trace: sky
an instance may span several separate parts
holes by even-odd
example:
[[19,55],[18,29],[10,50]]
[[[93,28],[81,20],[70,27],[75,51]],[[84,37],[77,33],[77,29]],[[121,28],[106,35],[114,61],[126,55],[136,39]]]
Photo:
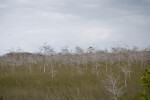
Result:
[[11,49],[15,49],[19,47],[26,51],[31,52],[38,51],[39,47],[43,45],[46,41],[50,45],[57,50],[61,49],[63,47],[68,47],[69,49],[73,49],[77,46],[84,48],[91,46],[95,47],[99,49],[109,48],[117,45],[121,45],[125,46],[127,45],[130,47],[134,45],[140,48],[146,47],[150,45],[150,0],[0,0],[0,54],[6,53]]

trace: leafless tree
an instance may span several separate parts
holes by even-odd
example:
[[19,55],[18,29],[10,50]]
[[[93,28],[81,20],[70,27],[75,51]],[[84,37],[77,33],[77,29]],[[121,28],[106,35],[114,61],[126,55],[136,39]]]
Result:
[[[46,44],[48,43],[44,43],[43,47],[42,45],[40,49],[42,51],[40,51],[44,56],[43,57],[44,67],[43,71],[44,69],[44,74],[46,71],[46,65],[48,64],[48,60],[47,62],[49,56],[53,56],[54,54],[55,53],[53,48],[49,45]],[[51,64],[52,76],[53,78],[53,72],[54,72],[53,68],[52,59],[51,60]]]
[[129,68],[125,67],[122,67],[122,70],[125,76],[125,80],[124,78],[125,82],[125,86],[127,86],[127,78],[129,77],[130,80],[131,78],[131,72],[132,72]]
[[84,50],[82,48],[77,46],[75,49],[75,53],[78,54],[82,54],[83,56]]
[[119,76],[117,77],[116,77],[111,73],[108,74],[107,72],[105,79],[102,81],[106,90],[113,96],[113,100],[117,100],[120,95],[123,94],[123,90],[125,87],[125,86],[121,84]]
[[99,74],[100,64],[98,63],[96,63],[92,68],[93,73],[96,73],[98,75]]

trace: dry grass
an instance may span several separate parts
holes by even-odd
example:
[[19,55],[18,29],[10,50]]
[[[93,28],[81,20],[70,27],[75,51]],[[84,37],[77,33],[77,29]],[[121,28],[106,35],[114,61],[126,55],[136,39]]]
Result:
[[[31,65],[32,71],[31,73],[30,69],[26,66],[21,66],[15,67],[15,71],[16,72],[12,73],[11,68],[11,66],[0,67],[0,98],[4,100],[106,100],[111,99],[111,95],[107,92],[102,83],[102,81],[105,77],[106,70],[104,62],[101,63],[98,63],[102,66],[98,69],[97,68],[98,74],[94,73],[90,64],[89,63],[87,71],[84,67],[80,65],[80,66],[82,70],[80,71],[75,68],[71,66],[66,67],[62,66],[63,67],[54,66],[55,73],[54,74],[54,78],[51,77],[51,67],[46,66],[46,72],[44,75],[42,66],[37,64]],[[120,96],[120,100],[139,100],[138,95],[138,94],[141,89],[138,83],[138,81],[143,73],[145,68],[143,67],[141,68],[140,64],[136,65],[132,63],[130,68],[132,71],[131,75],[131,79],[127,78],[127,86],[124,90],[124,95]],[[112,72],[115,75],[119,75],[121,79],[122,80],[119,81],[124,82],[124,74],[121,70],[121,67],[117,67],[116,63],[112,63],[114,64],[108,64],[108,73]],[[124,63],[122,63],[121,66],[128,66]],[[146,66],[149,66],[149,63],[147,61]]]

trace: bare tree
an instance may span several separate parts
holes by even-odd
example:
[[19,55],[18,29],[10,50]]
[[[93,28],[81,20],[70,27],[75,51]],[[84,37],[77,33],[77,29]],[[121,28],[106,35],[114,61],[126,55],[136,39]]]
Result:
[[125,76],[125,87],[127,84],[127,79],[129,76],[129,79],[131,79],[131,75],[130,75],[132,71],[126,67],[123,67],[122,70]]
[[83,54],[84,52],[84,50],[80,47],[77,46],[75,49],[76,54]]
[[99,70],[101,66],[99,65],[101,64],[97,63],[93,66],[95,67],[92,67],[93,74],[94,73],[96,73],[98,75],[99,74]]
[[69,54],[70,53],[67,46],[61,48],[62,54]]
[[[40,51],[44,56],[43,55],[44,68],[44,74],[46,70],[46,66],[48,62],[47,60],[49,55],[52,56],[50,55],[54,55],[54,53],[55,53],[53,48],[49,45],[46,44],[48,43],[44,43],[44,45],[39,49],[42,51]],[[52,77],[53,75],[53,67],[51,63],[51,65],[52,69],[51,67],[52,73]],[[52,60],[52,59],[51,58],[51,60]],[[52,61],[51,62],[52,64]]]
[[107,72],[105,79],[102,81],[106,90],[113,96],[113,100],[117,100],[118,97],[122,94],[123,94],[123,90],[125,86],[123,84],[123,87],[120,81],[119,77],[116,77],[111,73],[108,74]]

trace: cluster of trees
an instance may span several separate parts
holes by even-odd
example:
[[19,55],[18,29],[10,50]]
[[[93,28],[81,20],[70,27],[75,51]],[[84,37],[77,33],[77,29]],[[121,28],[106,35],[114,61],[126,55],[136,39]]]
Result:
[[[135,66],[139,66],[142,68],[148,67],[146,66],[149,65],[150,59],[150,49],[146,48],[147,49],[139,50],[136,46],[131,49],[129,49],[121,47],[113,47],[109,53],[108,50],[98,50],[92,47],[87,48],[86,52],[80,47],[76,47],[74,51],[76,52],[70,52],[67,48],[63,48],[62,47],[61,52],[55,52],[54,48],[53,48],[45,43],[40,49],[38,53],[32,53],[24,52],[20,50],[15,52],[16,51],[10,51],[9,53],[5,54],[2,56],[0,56],[0,65],[2,68],[6,66],[10,66],[11,70],[11,71],[14,75],[15,71],[15,67],[18,66],[26,66],[32,74],[33,71],[32,66],[35,65],[39,67],[40,69],[44,74],[48,72],[47,70],[49,67],[52,79],[54,78],[57,73],[55,69],[55,67],[68,67],[72,68],[76,70],[78,74],[82,74],[84,71],[89,70],[93,73],[97,75],[98,75],[103,72],[105,77],[103,78],[102,83],[104,86],[107,92],[109,92],[113,98],[113,100],[117,100],[119,96],[123,94],[123,90],[127,87],[127,81],[132,78],[131,77],[131,73],[133,72],[132,68],[133,64]],[[120,70],[119,71],[119,73],[121,72],[124,79],[123,81],[120,81],[120,74],[116,74],[117,72],[116,70]],[[113,70],[115,70],[115,74],[113,71]],[[111,67],[111,66],[115,66],[116,67]]]
[[[131,63],[138,65],[140,61],[140,63],[141,67],[145,67],[146,63],[146,61],[150,59],[150,49],[138,50],[138,48],[137,47],[133,47],[133,49],[129,49],[120,47],[115,47],[111,48],[111,52],[108,52],[108,50],[98,50],[92,47],[87,48],[87,49],[86,53],[82,48],[78,47],[75,48],[75,52],[71,52],[67,49],[69,48],[63,48],[62,47],[61,52],[56,53],[54,49],[49,45],[48,45],[45,43],[42,47],[41,45],[40,51],[36,53],[32,53],[24,52],[19,49],[19,51],[10,51],[9,53],[5,54],[2,56],[0,56],[0,63],[3,68],[6,65],[11,65],[12,67],[12,72],[14,72],[14,66],[26,65],[29,66],[32,64],[43,63],[43,72],[45,73],[46,68],[47,66],[51,66],[52,70],[56,64],[59,66],[70,66],[75,67],[79,70],[83,70],[80,67],[81,64],[83,67],[83,68],[87,69],[87,65],[90,64],[95,72],[96,72],[101,65],[99,64],[103,62],[105,63],[106,71],[107,73],[108,65],[108,64],[115,63],[118,65],[116,66],[121,66],[122,63],[127,63],[128,67],[130,68]],[[131,74],[130,73],[127,68],[122,68],[122,69],[126,76],[127,78],[127,74]]]

